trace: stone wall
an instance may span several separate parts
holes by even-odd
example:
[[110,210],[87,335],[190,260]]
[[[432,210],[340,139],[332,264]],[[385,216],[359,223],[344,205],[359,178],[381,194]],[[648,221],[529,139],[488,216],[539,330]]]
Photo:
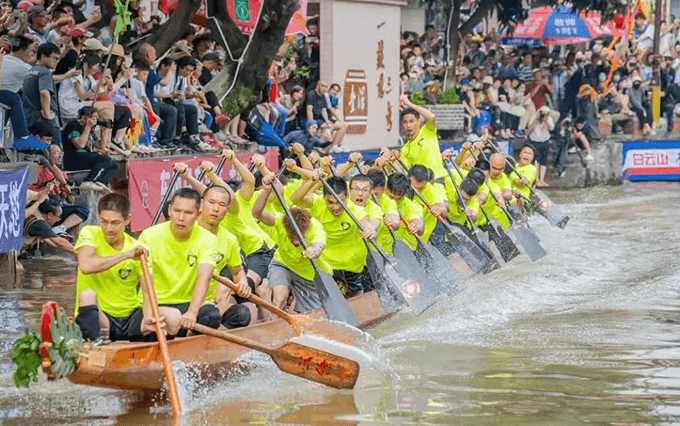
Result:
[[[622,143],[615,141],[607,140],[609,141],[600,142],[593,144],[593,151],[594,161],[582,162],[578,154],[574,153],[568,155],[566,170],[564,176],[558,178],[552,165],[550,164],[546,180],[552,187],[566,189],[591,187],[597,185],[620,185],[623,183],[622,172]],[[585,158],[585,153],[583,150],[582,154]]]

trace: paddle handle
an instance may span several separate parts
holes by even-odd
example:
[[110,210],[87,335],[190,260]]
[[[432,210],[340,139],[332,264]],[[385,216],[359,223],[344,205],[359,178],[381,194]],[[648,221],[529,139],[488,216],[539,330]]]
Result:
[[174,172],[173,176],[167,189],[161,201],[157,211],[152,221],[151,226],[153,226],[157,224],[159,220],[164,206],[168,199],[173,187],[174,187],[179,177],[179,172]]
[[[254,294],[251,294],[247,299],[254,304],[267,310],[282,318],[288,322],[291,323],[293,320],[292,316],[284,311]],[[235,292],[239,291],[236,284],[232,281],[224,277],[213,274],[213,279]]]
[[182,415],[182,411],[174,373],[171,363],[167,341],[163,330],[160,325],[160,313],[154,289],[152,284],[147,261],[145,254],[141,254],[140,259],[143,275],[143,286],[144,296],[148,301],[153,315],[155,319],[155,327],[167,383],[168,391],[173,413],[173,417],[177,418]]
[[268,347],[257,342],[232,334],[227,332],[221,331],[196,323],[192,328],[193,330],[203,334],[226,340],[239,345],[247,347],[254,350],[266,353],[270,355],[274,352],[274,349]]

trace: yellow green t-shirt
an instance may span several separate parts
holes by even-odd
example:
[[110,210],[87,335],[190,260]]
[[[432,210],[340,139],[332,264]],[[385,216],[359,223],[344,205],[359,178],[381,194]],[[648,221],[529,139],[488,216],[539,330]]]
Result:
[[408,166],[419,164],[433,170],[436,178],[442,178],[447,174],[444,168],[439,145],[436,128],[430,128],[424,124],[415,138],[404,145],[401,151],[401,160]]
[[[423,208],[416,202],[406,197],[404,197],[396,203],[400,215],[402,216],[409,222],[417,218],[423,218]],[[408,230],[406,226],[403,223],[395,233],[397,237],[405,242],[412,250],[416,250],[418,244],[416,239]]]
[[[310,210],[312,216],[320,222],[326,234],[327,244],[321,256],[333,269],[360,273],[364,269],[368,252],[363,240],[359,233],[359,228],[345,211],[338,217],[334,216],[328,209],[324,197],[319,195],[314,195],[312,206]],[[360,222],[367,215],[365,209],[348,200],[347,205],[350,210]]]
[[489,178],[486,182],[486,185],[489,191],[487,201],[484,206],[486,211],[489,216],[499,222],[503,228],[509,228],[509,219],[502,209],[498,206],[493,194],[497,197],[502,196],[503,191],[510,188],[510,183],[504,173],[503,174],[504,179],[500,178],[493,180]]
[[[519,177],[514,171],[510,173],[509,177],[513,189],[518,189],[523,196],[530,199],[531,192],[530,187],[532,187],[536,179],[537,175],[537,168],[532,164],[530,163],[525,165],[520,166],[520,165],[515,166],[516,171],[519,173]],[[524,178],[529,182],[528,186],[522,185],[517,185],[514,180],[520,177]]]
[[[315,271],[309,259],[303,256],[304,249],[296,247],[291,243],[283,223],[284,214],[277,213],[274,226],[265,228],[278,246],[274,254],[274,259],[278,261],[293,272],[305,279],[309,281],[313,281],[315,276]],[[322,226],[316,219],[312,218],[310,228],[305,238],[310,247],[319,242],[326,245],[326,235]],[[321,258],[317,258],[317,263],[321,269],[331,276],[334,270]]]
[[190,302],[196,285],[198,266],[204,264],[215,266],[218,259],[218,245],[216,236],[209,231],[195,224],[188,240],[184,241],[177,241],[171,231],[170,222],[166,222],[144,230],[138,239],[141,243],[148,247],[152,255],[154,275],[154,285],[159,304],[178,304]]
[[259,226],[255,229],[247,225],[243,218],[245,214],[240,211],[248,206],[239,205],[239,213],[228,212],[220,224],[222,226],[230,232],[235,235],[241,248],[247,257],[248,256],[261,249],[265,243],[265,239],[262,235]]
[[380,205],[378,206],[373,200],[369,200],[365,208],[371,220],[380,218],[380,224],[377,233],[376,242],[388,255],[393,256],[393,251],[394,239],[385,224],[383,218],[389,214],[399,214],[396,202],[383,193],[378,199]]
[[253,196],[250,200],[246,200],[239,191],[236,194],[236,199],[239,203],[239,216],[244,224],[261,236],[268,248],[274,248],[274,242],[269,236],[259,225],[258,221],[252,216],[252,208],[254,203],[257,198]]
[[[283,195],[284,199],[289,207],[294,205],[291,200],[292,194],[304,183],[304,179],[291,179],[284,187],[283,191]],[[285,212],[278,199],[272,191],[272,195],[267,202],[265,206],[265,210],[276,213],[284,214]],[[252,198],[255,199],[260,194],[261,190],[257,190]]]
[[[226,266],[231,268],[242,265],[242,262],[240,254],[240,248],[237,240],[235,236],[224,228],[220,226],[216,234],[218,250],[214,273],[219,275]],[[209,289],[206,296],[206,301],[214,302],[215,292],[217,286],[223,285],[214,280],[211,280]]]
[[[85,274],[78,268],[76,291],[76,301],[75,312],[78,313],[78,296],[83,290],[90,289],[96,292],[98,304],[102,311],[114,317],[120,318],[127,317],[135,309],[141,306],[141,298],[138,294],[139,279],[143,275],[141,265],[138,260],[128,259],[102,272],[94,274]],[[116,250],[106,240],[105,235],[100,226],[84,226],[81,230],[75,246],[76,253],[84,246],[93,247],[98,257],[111,257],[133,249],[139,245],[138,241],[124,233],[124,242],[121,250]]]
[[[445,187],[438,183],[433,184],[428,182],[422,190],[421,193],[430,206],[439,203],[445,203],[447,199]],[[424,217],[424,231],[421,237],[424,241],[428,241],[438,221],[438,220],[429,210],[419,197],[415,196],[413,200],[420,205],[422,209]]]

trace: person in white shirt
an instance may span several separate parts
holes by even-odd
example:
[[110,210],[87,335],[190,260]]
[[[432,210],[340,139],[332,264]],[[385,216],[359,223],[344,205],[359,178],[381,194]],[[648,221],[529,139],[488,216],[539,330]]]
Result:
[[17,93],[22,87],[24,78],[36,60],[37,44],[30,38],[23,36],[17,36],[12,43],[12,52],[5,57],[4,66],[2,70],[2,84],[0,88],[3,90],[7,90]]

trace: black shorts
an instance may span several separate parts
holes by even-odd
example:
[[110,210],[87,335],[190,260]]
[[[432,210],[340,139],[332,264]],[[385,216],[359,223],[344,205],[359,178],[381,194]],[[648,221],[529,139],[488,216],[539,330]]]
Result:
[[339,270],[333,270],[333,278],[337,283],[342,292],[346,297],[350,297],[364,291],[370,291],[373,287],[370,279],[368,276],[366,267],[361,273]]
[[549,160],[549,156],[551,144],[550,141],[540,142],[533,142],[532,140],[531,145],[535,151],[535,161],[540,165],[547,166]]
[[246,267],[248,271],[252,271],[256,273],[263,279],[267,277],[269,265],[273,258],[274,250],[267,247],[264,243],[263,246],[255,252],[246,257],[244,266]]
[[[221,316],[218,307],[214,304],[208,303],[210,304],[204,304],[199,310],[197,317],[197,323],[209,327],[216,329],[219,328],[221,321]],[[178,309],[182,315],[188,311],[190,303],[183,303],[181,304],[169,304],[161,305],[159,306],[170,307]],[[177,336],[182,337],[186,336],[188,330],[180,330]]]
[[112,341],[122,340],[137,341],[144,340],[141,330],[140,330],[143,318],[143,311],[141,308],[137,308],[126,317],[115,317],[103,311],[109,322],[109,339]]

